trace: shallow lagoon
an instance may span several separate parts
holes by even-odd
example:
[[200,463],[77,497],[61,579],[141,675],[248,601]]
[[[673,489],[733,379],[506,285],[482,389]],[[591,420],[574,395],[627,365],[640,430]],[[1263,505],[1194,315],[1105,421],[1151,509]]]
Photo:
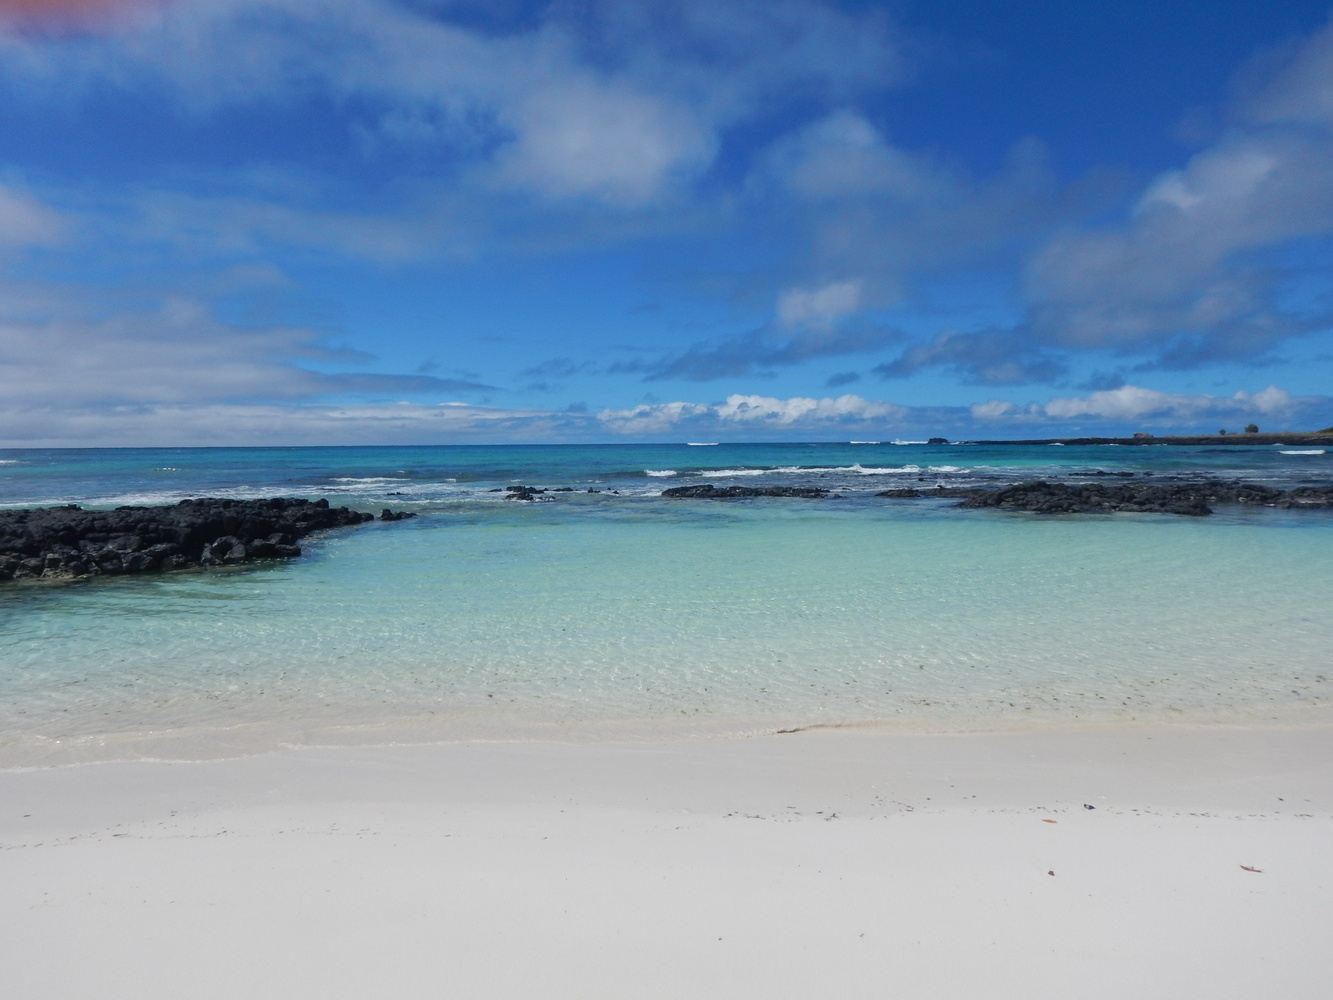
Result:
[[0,753],[13,762],[70,754],[79,757],[248,749],[280,743],[553,735],[581,738],[728,732],[869,721],[927,729],[967,729],[1151,719],[1301,721],[1327,700],[1333,600],[1333,518],[1315,513],[1255,511],[1198,519],[1124,515],[1059,519],[867,500],[711,503],[569,495],[549,504],[484,503],[324,536],[295,562],[232,570],[104,580],[64,587],[20,586],[0,593]]

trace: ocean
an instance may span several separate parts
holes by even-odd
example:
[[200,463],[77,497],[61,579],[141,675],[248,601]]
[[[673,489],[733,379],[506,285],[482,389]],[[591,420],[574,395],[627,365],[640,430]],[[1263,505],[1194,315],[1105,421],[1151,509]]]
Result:
[[[193,496],[307,496],[374,512],[391,506],[420,516],[307,538],[299,560],[57,585],[0,585],[0,766],[138,757],[213,757],[283,746],[463,739],[710,737],[818,725],[871,724],[934,732],[1170,721],[1193,723],[1314,720],[1327,706],[1333,662],[1333,512],[1222,508],[1209,519],[1155,515],[1047,516],[958,509],[954,500],[886,501],[874,492],[900,486],[996,484],[1034,478],[1083,479],[1113,473],[1239,477],[1282,487],[1333,480],[1333,455],[1307,447],[932,445],[890,441],[868,443],[0,451],[0,503],[7,506],[159,504]],[[662,488],[694,483],[823,485],[837,494],[828,500],[685,501],[662,498]],[[572,490],[518,503],[497,491],[515,483]]]

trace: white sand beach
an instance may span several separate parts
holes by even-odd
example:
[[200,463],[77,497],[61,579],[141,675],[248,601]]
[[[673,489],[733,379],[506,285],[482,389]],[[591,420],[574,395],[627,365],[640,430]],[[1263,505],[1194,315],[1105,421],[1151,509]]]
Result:
[[1181,727],[959,736],[820,731],[745,739],[639,743],[490,743],[296,750],[215,762],[103,764],[0,772],[0,995],[7,998],[470,997],[1326,997],[1333,977],[1333,730]]

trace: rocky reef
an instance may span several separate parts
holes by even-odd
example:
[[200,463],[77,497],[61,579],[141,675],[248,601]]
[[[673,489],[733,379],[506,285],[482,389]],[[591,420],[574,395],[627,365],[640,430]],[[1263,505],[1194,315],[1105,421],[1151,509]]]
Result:
[[[290,558],[302,554],[296,541],[317,531],[356,525],[373,520],[375,515],[329,505],[327,500],[272,498],[248,500],[202,498],[185,500],[170,507],[120,507],[113,510],[86,510],[76,505],[0,511],[0,581],[31,579],[67,579],[247,563],[258,559]],[[385,509],[380,519],[393,522],[416,515]]]
[[1050,514],[1123,512],[1160,513],[1188,516],[1208,516],[1215,506],[1250,505],[1283,508],[1333,508],[1333,485],[1304,486],[1287,490],[1235,480],[1201,480],[1185,482],[1152,482],[1076,483],[1032,481],[991,489],[943,488],[935,490],[896,489],[880,492],[877,496],[901,499],[924,497],[961,497],[960,507],[998,509]]
[[[1309,485],[1285,490],[1237,480],[1133,480],[1134,473],[1099,473],[1113,482],[1070,482],[1032,481],[995,486],[939,486],[932,488],[899,487],[880,491],[874,496],[890,499],[958,499],[960,507],[997,509],[1048,514],[1131,512],[1199,516],[1211,515],[1215,506],[1250,505],[1289,509],[1306,508],[1333,508],[1333,484]],[[758,486],[719,486],[712,483],[680,486],[663,490],[664,498],[726,500],[765,497],[820,499],[836,497],[836,493],[820,487],[788,485]]]
[[813,499],[822,499],[830,496],[830,491],[822,488],[795,486],[728,486],[720,487],[713,484],[702,484],[676,487],[663,490],[661,496],[668,498],[701,499],[732,499],[762,497],[779,497]]
[[[493,493],[504,493],[504,500],[527,502],[549,502],[555,498],[551,494],[580,492],[574,488],[567,486],[550,488],[516,484],[501,488],[497,487],[487,491]],[[588,494],[596,494],[604,491],[594,488],[588,488],[582,491]],[[620,490],[609,490],[611,494],[619,495]]]

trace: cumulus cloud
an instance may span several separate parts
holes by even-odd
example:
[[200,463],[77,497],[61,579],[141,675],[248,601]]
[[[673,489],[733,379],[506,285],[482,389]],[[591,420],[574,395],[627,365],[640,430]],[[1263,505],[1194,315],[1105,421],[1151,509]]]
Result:
[[556,3],[538,15],[480,29],[449,7],[384,0],[219,0],[209,3],[147,5],[134,17],[107,23],[102,31],[36,39],[0,28],[1,75],[73,94],[111,84],[128,91],[167,86],[197,115],[232,106],[293,106],[316,93],[333,97],[360,118],[358,135],[433,146],[438,154],[475,164],[477,183],[507,185],[540,198],[597,200],[623,207],[657,199],[710,167],[722,132],[797,88],[839,94],[884,86],[900,77],[902,58],[895,31],[881,14],[848,14],[808,0],[767,3],[636,5],[605,3],[587,12]]
[[1065,232],[1051,241],[1028,265],[1024,282],[1034,329],[1048,342],[1073,347],[1155,352],[1168,366],[1185,367],[1219,359],[1259,355],[1284,338],[1322,328],[1332,319],[1328,310],[1293,304],[1290,292],[1295,277],[1272,252],[1296,241],[1333,235],[1333,186],[1328,179],[1328,164],[1333,161],[1333,117],[1329,113],[1329,80],[1333,80],[1333,24],[1267,66],[1266,78],[1245,76],[1234,127],[1179,168],[1152,179],[1122,225]]
[[1208,340],[1218,356],[1253,354],[1288,335],[1310,328],[1311,318],[1282,308],[1271,268],[1253,255],[1291,240],[1333,232],[1333,186],[1327,182],[1327,164],[1333,160],[1333,135],[1262,135],[1238,135],[1197,154],[1185,168],[1158,177],[1140,198],[1129,224],[1119,229],[1068,234],[1057,239],[1033,259],[1025,279],[1035,325],[1053,341],[1079,347],[1133,348],[1188,334]]
[[683,104],[623,87],[610,88],[586,78],[526,95],[503,114],[503,120],[512,125],[516,139],[501,150],[496,165],[498,180],[552,198],[590,197],[616,204],[634,205],[649,202],[708,168],[716,152],[717,136]]
[[856,312],[862,302],[862,282],[854,279],[827,283],[811,288],[793,288],[785,290],[779,295],[776,312],[779,324],[785,327],[810,327],[817,330],[826,331],[832,328],[835,323]]
[[1038,140],[1019,140],[1002,169],[986,178],[932,154],[897,144],[861,112],[838,110],[772,143],[750,180],[753,197],[789,196],[808,228],[806,269],[826,273],[855,270],[864,297],[919,293],[932,278],[978,264],[1002,275],[1018,261],[1018,323],[962,333],[947,329],[909,346],[874,371],[893,379],[936,367],[977,385],[1047,382],[1063,377],[1070,354],[1093,351],[1140,358],[1150,367],[1190,368],[1213,362],[1267,356],[1283,340],[1333,327],[1333,310],[1283,251],[1302,241],[1327,241],[1333,233],[1333,187],[1327,177],[1333,145],[1333,33],[1333,23],[1308,38],[1269,53],[1241,76],[1223,133],[1180,165],[1153,178],[1129,201],[1119,222],[1106,223],[1115,190],[1093,176],[1068,186],[1057,183]]
[[823,398],[795,397],[785,398],[748,394],[731,394],[722,403],[708,404],[681,402],[646,404],[623,410],[603,410],[597,414],[598,419],[608,430],[625,435],[660,433],[682,424],[718,428],[745,426],[792,428],[812,428],[877,420],[900,420],[908,413],[907,409],[889,403],[872,401],[851,394]]
[[1014,403],[1002,400],[992,400],[975,404],[970,407],[970,413],[977,420],[989,423],[1013,414],[1018,409]]
[[[1095,184],[1060,185],[1049,165],[1044,146],[1034,138],[1019,139],[1008,151],[999,169],[986,176],[934,153],[896,143],[861,112],[844,107],[774,141],[759,159],[746,190],[758,213],[777,205],[802,228],[799,266],[808,273],[852,275],[856,278],[787,290],[786,311],[816,313],[815,306],[824,302],[834,322],[853,323],[872,305],[881,309],[903,302],[924,306],[931,283],[965,269],[982,273],[991,268],[1002,271],[1061,226],[1076,221],[1106,201]],[[875,369],[883,377],[905,377],[932,366],[946,368],[970,381],[996,384],[1042,379],[1054,375],[1060,363],[1016,336],[993,330],[971,335],[948,332],[904,350],[899,358]],[[934,309],[951,310],[954,294]]]
[[1327,399],[1301,400],[1273,384],[1253,394],[1240,390],[1229,396],[1172,393],[1134,385],[1125,385],[1115,389],[1096,391],[1083,396],[1054,398],[1045,403],[1020,404],[1003,400],[992,400],[970,406],[974,420],[990,422],[1006,420],[1067,422],[1087,419],[1123,423],[1148,419],[1164,420],[1176,424],[1191,424],[1206,419],[1247,418],[1257,416],[1291,417],[1312,405],[1326,405]]
[[223,403],[138,405],[95,409],[29,406],[11,409],[0,402],[0,447],[328,445],[333,444],[407,444],[544,440],[559,441],[588,430],[588,417],[576,413],[495,408],[458,403],[431,405],[406,403],[341,405],[315,404],[290,405]]
[[273,327],[245,328],[222,323],[197,302],[178,299],[165,301],[155,312],[127,314],[101,319],[68,312],[39,322],[0,318],[0,405],[46,407],[55,399],[69,408],[129,405],[167,405],[206,402],[292,400],[351,395],[487,392],[495,387],[467,380],[358,371],[344,372],[320,370],[367,358],[328,347],[316,332],[303,328]]
[[903,408],[887,403],[869,401],[857,395],[847,394],[831,398],[792,397],[787,399],[765,396],[732,394],[715,411],[723,421],[772,423],[784,426],[807,423],[842,422],[889,418],[901,418],[906,412]]
[[1011,434],[1012,424],[1043,424],[1043,429],[1093,426],[1122,434],[1127,422],[1150,421],[1153,428],[1195,428],[1219,420],[1333,420],[1333,398],[1294,398],[1278,387],[1253,393],[1238,392],[1230,396],[1188,396],[1144,390],[1022,404],[997,399],[967,407],[905,407],[851,395],[817,398],[735,394],[718,403],[673,402],[648,404],[590,414],[581,405],[560,409],[509,408],[452,401],[441,403],[326,403],[314,401],[230,402],[219,400],[80,405],[0,401],[0,447],[166,446],[529,442],[583,440],[607,434],[631,438],[689,437],[694,438],[790,439],[793,434],[938,434],[970,437]]
[[619,434],[632,435],[651,434],[667,430],[685,420],[703,416],[712,412],[708,405],[684,402],[670,402],[653,404],[642,404],[626,409],[605,409],[598,412],[597,418],[606,428]]

